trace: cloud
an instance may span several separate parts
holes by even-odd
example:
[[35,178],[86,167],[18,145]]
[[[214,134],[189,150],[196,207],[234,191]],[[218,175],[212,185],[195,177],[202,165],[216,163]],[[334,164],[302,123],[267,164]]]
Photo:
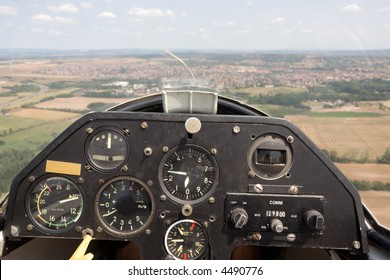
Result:
[[77,23],[74,19],[70,18],[62,17],[57,17],[59,16],[54,17],[50,15],[44,14],[40,14],[32,16],[32,20],[41,23],[47,23],[66,24],[68,25],[73,24],[77,24]]
[[42,28],[31,28],[30,31],[36,33],[43,33],[44,31],[44,29]]
[[16,8],[11,6],[0,6],[0,15],[17,15],[18,13]]
[[114,13],[110,12],[104,12],[100,13],[96,16],[103,19],[112,20],[116,19],[117,17]]
[[341,10],[345,12],[360,12],[362,10],[360,6],[357,4],[352,4],[344,6]]
[[172,10],[168,9],[163,10],[155,8],[143,9],[145,8],[143,8],[134,7],[129,10],[128,10],[127,14],[130,15],[141,17],[171,17],[175,16],[175,15]]
[[81,8],[84,9],[88,9],[92,8],[92,4],[88,2],[84,2],[80,4]]
[[376,11],[382,13],[390,12],[390,6],[387,6],[378,10]]
[[272,18],[271,23],[276,24],[281,24],[285,22],[285,18],[281,17],[278,17],[273,19]]
[[226,22],[214,22],[214,26],[223,27],[228,27],[235,26],[235,23],[233,21],[230,21]]
[[251,6],[254,4],[253,1],[248,1],[245,3],[246,4],[244,5]]
[[47,9],[55,13],[60,13],[64,12],[69,13],[76,13],[78,12],[78,8],[74,5],[70,3],[69,3],[58,6],[48,6]]

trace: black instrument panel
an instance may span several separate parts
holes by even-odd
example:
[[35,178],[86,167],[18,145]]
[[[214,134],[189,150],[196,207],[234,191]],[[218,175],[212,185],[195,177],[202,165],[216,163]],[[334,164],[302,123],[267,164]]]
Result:
[[[364,220],[361,202],[357,191],[339,171],[302,132],[286,120],[266,117],[115,112],[90,113],[79,119],[43,150],[12,182],[6,220],[6,238],[63,238],[80,239],[83,231],[88,230],[96,240],[133,241],[139,245],[141,257],[145,259],[161,259],[171,255],[177,258],[229,259],[234,246],[242,245],[339,249],[362,253],[367,252],[367,238],[364,231]],[[201,130],[194,134],[186,132],[185,123],[191,117],[197,117],[201,124]],[[184,228],[171,226],[184,224],[190,220],[194,221]],[[192,223],[198,231],[191,232]]]

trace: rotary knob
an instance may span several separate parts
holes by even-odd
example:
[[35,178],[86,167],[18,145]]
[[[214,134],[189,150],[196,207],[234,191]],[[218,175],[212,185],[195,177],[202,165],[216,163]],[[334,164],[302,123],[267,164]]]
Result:
[[284,227],[282,222],[278,219],[275,219],[271,220],[271,230],[277,233],[281,233],[283,231],[283,227]]
[[240,229],[247,224],[248,220],[248,215],[245,209],[241,208],[235,208],[231,213],[230,218],[235,227],[235,228]]
[[310,210],[306,212],[305,217],[305,221],[307,225],[311,228],[315,230],[322,230],[324,227],[324,216],[319,212],[315,210]]

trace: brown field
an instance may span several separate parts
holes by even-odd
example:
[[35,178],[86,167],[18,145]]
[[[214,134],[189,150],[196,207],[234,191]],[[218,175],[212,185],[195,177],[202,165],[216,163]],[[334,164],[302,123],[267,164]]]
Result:
[[363,202],[374,215],[381,224],[389,228],[390,228],[390,192],[382,191],[361,191],[360,194]]
[[61,109],[82,110],[86,110],[88,105],[88,104],[96,102],[111,103],[119,104],[129,100],[129,98],[99,98],[79,97],[74,97],[70,98],[56,98],[56,99],[37,104],[35,107],[45,109]]
[[358,154],[360,158],[367,155],[369,159],[374,160],[378,157],[382,156],[387,148],[390,147],[390,116],[374,117],[348,118],[314,117],[300,115],[292,115],[285,117],[296,125],[317,145],[322,149],[330,150],[334,150],[340,155],[344,155],[349,156]]
[[366,163],[368,164],[346,163],[348,164],[342,163],[336,163],[336,166],[344,173],[347,178],[351,180],[368,181],[373,181],[390,182],[390,164],[374,164]]
[[15,110],[10,113],[11,116],[15,116],[17,117],[33,119],[49,121],[53,121],[58,120],[75,118],[81,115],[74,113],[67,112],[53,111],[48,110],[32,109],[18,109],[20,110]]
[[13,100],[15,100],[19,97],[15,96],[7,96],[5,97],[0,97],[0,104],[4,104],[9,102]]

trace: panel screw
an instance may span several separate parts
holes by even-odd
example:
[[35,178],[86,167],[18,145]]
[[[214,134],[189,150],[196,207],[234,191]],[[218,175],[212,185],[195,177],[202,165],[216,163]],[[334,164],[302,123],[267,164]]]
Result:
[[100,227],[97,227],[96,231],[100,233],[101,232],[104,230],[99,226]]
[[151,230],[150,229],[146,229],[145,232],[148,236],[151,232]]
[[236,134],[238,134],[240,131],[240,127],[238,126],[234,126],[233,128],[233,132]]
[[251,236],[252,240],[256,241],[260,241],[262,237],[262,235],[261,234],[256,232],[257,233],[253,233]]
[[166,153],[170,150],[169,149],[168,146],[164,146],[162,149],[163,152]]
[[209,222],[205,221],[201,224],[206,228],[208,227],[208,223]]
[[36,178],[34,176],[30,176],[28,179],[30,183],[31,181],[31,183],[35,181]]
[[354,241],[353,243],[353,247],[358,250],[359,249],[361,248],[361,245],[359,241]]
[[82,227],[80,226],[76,226],[75,231],[78,233],[82,232]]
[[212,204],[215,202],[215,198],[211,196],[212,197],[209,197],[208,201],[211,205]]
[[81,177],[77,179],[77,181],[79,184],[83,184],[84,183],[84,179]]
[[169,219],[165,221],[166,226],[169,226],[171,223],[171,219],[170,221]]
[[294,137],[290,135],[290,136],[287,137],[287,142],[292,143],[294,141]]
[[26,228],[28,231],[34,230],[32,229],[34,228],[32,224],[28,224]]
[[248,172],[248,177],[250,178],[254,178],[256,174],[251,170]]
[[257,193],[262,193],[263,191],[263,186],[260,184],[255,184],[253,187],[254,191]]
[[152,180],[148,180],[147,183],[148,186],[151,187],[153,186],[153,181]]
[[104,179],[100,179],[99,182],[100,185],[102,185],[106,182],[105,181]]
[[147,156],[151,156],[153,152],[153,151],[150,147],[146,147],[144,150],[144,154]]
[[297,186],[294,185],[289,188],[289,192],[290,194],[294,194],[294,195],[298,193],[298,189],[299,190]]
[[161,195],[160,197],[160,201],[164,202],[165,200],[166,202],[167,198],[165,195]]
[[91,166],[87,164],[86,163],[85,168],[88,172],[89,171],[91,170]]
[[18,227],[13,225],[11,227],[11,232],[10,230],[11,235],[15,237],[19,236],[19,232],[20,232]]
[[122,172],[127,172],[129,169],[127,165],[124,165],[121,169]]
[[141,124],[141,128],[144,129],[148,128],[148,123],[146,122],[142,122]]
[[124,129],[123,130],[126,135],[130,135],[130,133],[129,129],[126,128]]
[[87,135],[88,134],[91,134],[93,132],[93,128],[92,127],[88,127],[86,130]]
[[217,149],[216,148],[212,148],[211,151],[211,152],[212,155],[216,155],[217,153]]
[[290,242],[294,242],[296,239],[296,235],[292,233],[291,233],[287,235],[287,241]]

